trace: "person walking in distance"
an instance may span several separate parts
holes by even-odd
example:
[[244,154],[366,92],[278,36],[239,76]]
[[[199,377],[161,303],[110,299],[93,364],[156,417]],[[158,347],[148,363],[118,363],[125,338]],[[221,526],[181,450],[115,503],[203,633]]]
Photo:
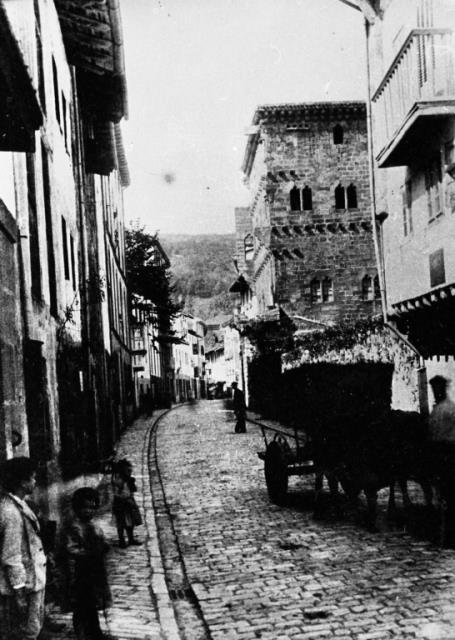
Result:
[[[128,459],[123,459],[116,463],[113,469],[112,479],[113,493],[113,513],[116,523],[119,540],[119,547],[124,548],[128,545],[140,545],[143,544],[134,537],[134,527],[142,524],[142,520],[139,509],[135,500],[134,494],[137,490],[135,479],[132,475],[132,466]],[[127,542],[125,539],[125,532],[127,537]]]
[[82,487],[74,492],[71,502],[74,516],[62,531],[62,556],[65,567],[66,581],[66,594],[68,602],[68,607],[73,613],[73,626],[77,640],[106,640],[111,637],[101,632],[98,610],[106,610],[111,604],[111,597],[105,565],[105,556],[109,548],[102,530],[92,521],[99,506],[99,494],[95,489],[88,487]]
[[238,388],[238,383],[234,381],[231,385],[233,392],[233,408],[236,418],[235,433],[246,433],[246,410],[245,397],[243,391]]
[[30,459],[25,457],[16,457],[5,462],[2,469],[1,480],[3,493],[0,498],[0,640],[37,640],[42,628],[44,619],[44,601],[46,577],[46,558],[43,548],[38,519],[25,500],[26,496],[31,495],[35,486],[35,468]]

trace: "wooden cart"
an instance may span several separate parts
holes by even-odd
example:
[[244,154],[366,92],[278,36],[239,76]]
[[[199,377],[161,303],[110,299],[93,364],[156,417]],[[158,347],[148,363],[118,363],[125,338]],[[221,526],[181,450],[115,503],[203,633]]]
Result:
[[280,505],[284,504],[288,488],[288,477],[293,476],[300,476],[313,474],[317,470],[311,455],[311,445],[305,433],[294,428],[293,432],[267,426],[257,422],[253,421],[260,427],[266,449],[258,452],[258,457],[264,461],[264,474],[269,497],[274,504]]

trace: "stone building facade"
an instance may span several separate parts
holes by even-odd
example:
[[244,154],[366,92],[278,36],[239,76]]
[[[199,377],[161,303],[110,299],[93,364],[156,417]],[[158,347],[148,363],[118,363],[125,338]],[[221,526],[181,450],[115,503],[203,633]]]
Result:
[[380,311],[379,290],[372,232],[365,103],[359,102],[338,102],[263,106],[256,109],[242,167],[251,191],[252,202],[248,210],[236,210],[237,259],[240,275],[248,285],[241,293],[254,317],[269,317],[279,308],[291,317],[303,318],[327,324],[354,321]]
[[[125,288],[117,283],[124,280],[122,190],[129,181],[118,122],[126,113],[126,93],[118,2],[84,3],[80,8],[68,0],[25,0],[21,2],[0,2],[0,95],[0,184],[1,302],[7,312],[0,324],[1,399],[0,459],[27,454],[36,460],[49,516],[57,513],[62,480],[99,468],[100,462],[110,451],[118,431],[112,429],[118,408],[111,405],[117,392],[123,415],[127,416],[127,392],[122,392],[129,377],[129,331]],[[109,360],[117,348],[112,338],[115,331],[123,341],[122,379],[109,378]],[[107,257],[114,255],[116,273],[108,272]],[[110,312],[117,304],[117,318]]]

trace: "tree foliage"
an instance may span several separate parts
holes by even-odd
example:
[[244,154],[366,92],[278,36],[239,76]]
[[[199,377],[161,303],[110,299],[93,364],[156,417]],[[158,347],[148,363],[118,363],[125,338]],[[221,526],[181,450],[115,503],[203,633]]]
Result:
[[174,288],[167,264],[160,261],[159,254],[156,250],[159,245],[158,233],[150,234],[145,231],[144,227],[136,223],[131,225],[125,232],[125,252],[127,283],[130,294],[140,296],[146,301],[150,301],[155,306],[161,325],[169,325],[171,321],[180,310],[182,306],[173,300]]
[[176,297],[184,302],[186,311],[204,319],[223,313],[228,313],[232,311],[233,299],[228,289],[237,276],[234,266],[233,259],[235,251],[235,236],[231,234],[181,235],[173,234],[163,236],[166,248],[171,264]]

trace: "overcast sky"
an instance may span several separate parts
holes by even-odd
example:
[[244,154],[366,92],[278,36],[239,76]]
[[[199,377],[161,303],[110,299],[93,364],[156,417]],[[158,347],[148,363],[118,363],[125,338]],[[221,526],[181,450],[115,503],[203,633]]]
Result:
[[336,0],[121,0],[129,100],[129,120],[123,125],[132,185],[125,191],[126,221],[140,219],[150,232],[173,233],[229,233],[234,231],[234,207],[247,204],[249,200],[240,169],[246,144],[245,132],[258,104],[326,100],[365,99],[363,20],[361,14]]

